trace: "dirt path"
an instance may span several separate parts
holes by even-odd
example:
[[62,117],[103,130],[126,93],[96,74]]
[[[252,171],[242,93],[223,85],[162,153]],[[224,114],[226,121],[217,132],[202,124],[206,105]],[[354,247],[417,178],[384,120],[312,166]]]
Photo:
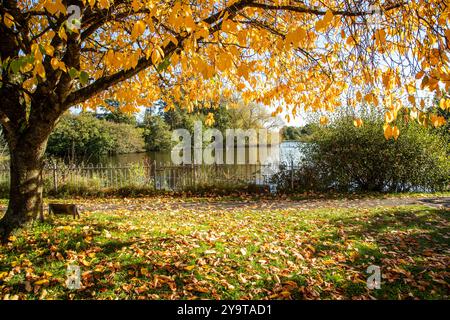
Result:
[[116,200],[109,202],[106,198],[100,203],[92,201],[87,201],[82,203],[82,209],[91,211],[102,210],[118,210],[122,209],[133,210],[187,210],[207,211],[213,208],[216,210],[225,210],[244,209],[249,210],[304,209],[327,208],[360,208],[402,206],[415,205],[423,205],[450,210],[450,197],[417,198],[409,197],[404,198],[358,199],[341,199],[325,200],[321,199],[305,200],[288,200],[284,199],[274,200],[270,199],[242,201],[223,200],[223,201],[213,199],[210,201],[201,200],[197,201],[190,199],[187,201],[180,199],[162,199],[144,198]]
[[[337,199],[315,199],[297,200],[281,199],[239,200],[199,199],[191,198],[186,199],[174,198],[151,198],[97,199],[75,200],[73,202],[79,204],[82,211],[125,210],[130,210],[143,211],[147,210],[152,211],[156,210],[161,211],[194,210],[199,211],[222,210],[233,210],[237,209],[254,210],[300,209],[333,208],[361,208],[424,205],[436,208],[450,210],[450,197],[428,197],[424,198],[410,197],[405,197],[399,198],[393,197],[387,198]],[[0,205],[0,211],[6,210],[6,205]]]

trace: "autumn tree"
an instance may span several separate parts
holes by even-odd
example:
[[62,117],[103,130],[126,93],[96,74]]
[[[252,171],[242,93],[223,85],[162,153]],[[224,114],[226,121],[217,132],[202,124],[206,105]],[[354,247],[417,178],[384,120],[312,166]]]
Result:
[[175,102],[191,110],[201,100],[213,101],[239,90],[245,101],[277,106],[276,113],[287,111],[287,117],[295,116],[300,108],[333,110],[344,104],[356,106],[362,104],[386,107],[386,137],[397,136],[395,121],[400,108],[409,107],[419,121],[424,121],[422,111],[424,104],[415,97],[417,87],[437,93],[441,87],[449,88],[448,52],[450,36],[448,3],[442,0],[375,0],[371,1],[327,0],[102,0],[2,0],[0,7],[0,56],[1,62],[0,117],[10,152],[11,177],[9,206],[0,223],[0,233],[4,238],[15,228],[32,219],[36,214],[41,202],[43,157],[49,135],[64,112],[72,106],[96,107],[108,98],[117,100],[125,111],[134,111],[138,105],[149,105],[160,98],[166,100],[168,110]]

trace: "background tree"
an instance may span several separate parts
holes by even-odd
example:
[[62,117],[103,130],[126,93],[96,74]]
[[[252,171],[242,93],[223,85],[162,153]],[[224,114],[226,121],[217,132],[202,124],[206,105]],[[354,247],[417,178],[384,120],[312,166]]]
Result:
[[136,126],[137,124],[136,118],[133,113],[127,112],[123,112],[120,107],[120,103],[114,100],[106,99],[105,102],[106,106],[103,105],[98,108],[101,113],[97,112],[95,116],[99,119],[105,120],[117,123],[123,123],[132,125]]
[[145,146],[147,151],[162,151],[169,150],[173,143],[171,139],[172,134],[171,133],[169,125],[165,122],[163,117],[158,114],[153,114],[150,112],[146,112],[144,118],[142,125],[144,132]]
[[[152,1],[142,0],[46,0],[26,1],[3,0],[0,5],[0,58],[1,62],[0,119],[10,151],[11,187],[8,208],[0,223],[0,234],[5,240],[10,231],[35,217],[41,202],[42,185],[41,174],[44,154],[49,136],[61,116],[70,107],[81,104],[85,108],[99,106],[106,98],[115,97],[125,112],[136,111],[136,106],[149,104],[163,97],[169,106],[177,103],[191,110],[201,101],[217,101],[221,95],[231,96],[233,92],[241,92],[246,103],[253,101],[267,105],[278,103],[277,113],[287,111],[294,116],[303,107],[332,110],[342,105],[342,93],[346,94],[350,104],[366,103],[387,106],[386,137],[396,135],[395,118],[406,94],[411,104],[416,104],[414,93],[416,80],[420,80],[420,88],[435,91],[442,85],[450,89],[450,76],[447,69],[450,32],[448,26],[449,7],[443,0],[381,1],[326,0],[316,3],[286,0],[195,0]],[[81,16],[73,18],[74,8],[78,8]]]
[[144,150],[143,130],[130,124],[120,122],[118,123],[110,121],[98,119],[94,113],[84,112],[78,115],[70,114],[64,115],[49,138],[48,146],[47,150],[48,154],[62,157],[66,157],[71,161],[83,159],[87,160],[98,157],[105,154],[122,154],[127,153],[140,152]]
[[302,129],[303,128],[299,127],[287,126],[282,128],[282,132],[281,133],[283,140],[293,140],[300,141],[303,134]]
[[194,114],[190,113],[184,108],[178,105],[176,105],[168,110],[164,111],[165,110],[160,110],[159,114],[163,117],[164,121],[168,126],[170,131],[181,128],[186,129],[193,133],[194,127],[194,122],[199,119]]

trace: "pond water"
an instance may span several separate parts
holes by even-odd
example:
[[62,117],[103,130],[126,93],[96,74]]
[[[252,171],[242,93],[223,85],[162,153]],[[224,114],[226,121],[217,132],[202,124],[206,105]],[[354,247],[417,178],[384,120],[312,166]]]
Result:
[[[115,166],[132,164],[137,163],[151,163],[153,162],[169,164],[171,163],[171,151],[163,151],[161,152],[154,152],[136,153],[102,156],[97,159],[89,158],[91,159],[84,159],[84,162],[96,165],[98,164]],[[300,147],[302,143],[297,141],[285,141],[280,144],[279,151],[278,149],[280,162],[289,164],[292,162],[297,165],[301,158],[301,154]],[[235,163],[237,163],[237,156],[239,152],[244,152],[246,161],[248,162],[249,154],[251,148],[245,146],[245,150],[234,149],[234,155]],[[269,146],[268,154],[273,150]],[[224,160],[226,157],[226,153],[224,149]],[[262,160],[258,156],[258,161]],[[274,150],[276,150],[275,146]]]

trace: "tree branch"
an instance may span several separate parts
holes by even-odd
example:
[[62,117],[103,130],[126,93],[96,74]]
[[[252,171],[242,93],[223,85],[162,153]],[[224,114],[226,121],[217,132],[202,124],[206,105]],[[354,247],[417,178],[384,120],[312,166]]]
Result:
[[[250,2],[247,7],[259,8],[269,10],[285,11],[289,11],[301,13],[307,13],[321,16],[326,14],[326,11],[304,6],[284,5],[271,5],[262,3],[254,2]],[[375,10],[367,11],[360,11],[338,10],[332,10],[333,15],[336,15],[352,17],[371,15],[375,14],[376,12]],[[395,9],[403,6],[409,4],[406,2],[400,2],[381,8],[383,12]]]

